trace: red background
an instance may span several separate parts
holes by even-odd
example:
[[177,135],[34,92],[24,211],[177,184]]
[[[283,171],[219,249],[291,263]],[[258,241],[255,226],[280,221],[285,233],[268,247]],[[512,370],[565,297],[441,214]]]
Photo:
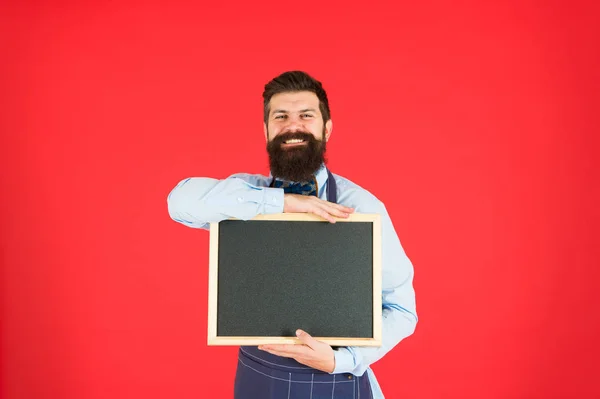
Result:
[[386,205],[405,248],[414,265],[419,322],[416,332],[373,367],[388,398],[600,398],[598,378],[600,319],[596,290],[599,275],[598,222],[599,47],[598,7],[584,2],[502,2],[305,3],[257,2],[226,3],[113,2],[95,5],[72,2],[4,2],[0,9],[1,249],[2,273],[1,376],[2,398],[202,398],[208,388],[231,398],[237,348],[206,346],[208,234],[170,221],[165,198],[174,185],[187,176],[225,177],[234,172],[268,173],[262,126],[262,88],[269,79],[288,69],[304,69],[322,81],[330,96],[334,128],[329,147],[330,168],[375,193]]

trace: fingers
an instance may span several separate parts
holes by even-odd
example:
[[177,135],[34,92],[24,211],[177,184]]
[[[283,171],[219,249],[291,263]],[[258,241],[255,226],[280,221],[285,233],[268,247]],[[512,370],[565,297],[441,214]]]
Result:
[[284,345],[260,345],[258,348],[262,350],[278,356],[293,358],[299,357],[307,355],[309,351],[313,351],[309,347],[302,345]]
[[335,206],[337,207],[331,206],[337,204],[327,203],[329,202],[325,202],[323,203],[319,203],[319,206],[324,210],[333,216],[339,217],[342,218],[348,218],[350,214],[354,210],[348,211],[345,209],[350,209],[352,208],[342,207],[342,208]]
[[271,344],[258,346],[259,349],[278,356],[294,359],[300,363],[326,372],[331,373],[335,370],[335,355],[332,347],[325,343],[319,341],[315,339],[303,330],[297,329],[296,334],[303,345],[283,345]]
[[[312,212],[335,224],[335,217],[344,218],[348,218],[350,214],[354,210],[351,208],[345,207],[325,201],[320,200],[320,202],[315,203],[315,207]],[[350,209],[350,211],[347,210]]]
[[275,354],[291,355],[287,357],[299,356],[308,354],[314,350],[317,350],[322,343],[318,341],[305,331],[298,329],[295,333],[303,345],[275,344],[258,345],[258,348]]
[[295,194],[286,194],[284,204],[284,212],[302,212],[314,214],[332,223],[336,222],[335,217],[340,218],[348,218],[350,214],[354,212],[354,208],[349,207],[334,203],[312,196],[306,196]]
[[345,214],[349,214],[354,212],[354,208],[349,207],[331,202],[315,197],[313,197],[319,204],[327,206],[328,208],[340,213]]
[[319,342],[306,332],[300,329],[296,331],[297,338],[298,337],[303,344],[308,346],[309,347],[314,350],[317,349],[318,344]]
[[317,207],[311,212],[327,220],[332,223],[334,223],[336,222],[334,217],[326,210],[322,208],[318,207]]
[[329,202],[327,203],[330,204],[334,206],[336,208],[345,213],[347,213],[349,214],[354,212],[354,208],[342,205]]

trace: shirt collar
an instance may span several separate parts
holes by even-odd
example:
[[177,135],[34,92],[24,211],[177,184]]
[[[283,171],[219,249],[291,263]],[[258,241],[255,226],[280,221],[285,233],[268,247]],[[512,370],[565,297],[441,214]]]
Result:
[[323,187],[324,187],[328,177],[327,169],[324,164],[322,164],[318,171],[315,173],[316,181],[317,181],[318,195],[320,196],[322,192]]

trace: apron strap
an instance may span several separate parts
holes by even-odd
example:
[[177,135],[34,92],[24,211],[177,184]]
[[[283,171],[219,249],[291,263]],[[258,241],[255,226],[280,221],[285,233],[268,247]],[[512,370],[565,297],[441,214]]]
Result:
[[327,199],[328,201],[333,203],[337,203],[337,187],[334,176],[333,176],[331,172],[327,169],[328,176],[327,193]]

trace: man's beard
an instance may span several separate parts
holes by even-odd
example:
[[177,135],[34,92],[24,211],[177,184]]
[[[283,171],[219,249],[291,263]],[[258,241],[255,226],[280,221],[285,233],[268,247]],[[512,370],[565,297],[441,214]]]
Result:
[[[270,169],[273,176],[282,179],[290,181],[298,182],[310,180],[322,165],[327,162],[325,155],[326,150],[325,131],[324,129],[321,141],[317,139],[312,134],[300,132],[290,132],[279,134],[272,140],[267,142],[267,151],[269,155]],[[300,139],[304,140],[306,144],[299,145],[295,147],[287,148],[282,148],[282,144],[286,141],[291,139]]]

